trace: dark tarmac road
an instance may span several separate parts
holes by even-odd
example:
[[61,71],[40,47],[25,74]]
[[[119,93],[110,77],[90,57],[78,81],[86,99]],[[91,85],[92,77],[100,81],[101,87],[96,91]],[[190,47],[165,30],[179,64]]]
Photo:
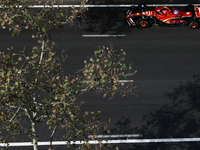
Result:
[[[109,128],[113,134],[142,134],[144,138],[165,138],[176,137],[180,138],[199,137],[200,133],[200,82],[199,78],[200,72],[200,29],[192,30],[187,27],[160,27],[154,26],[148,29],[130,28],[126,23],[123,16],[127,9],[113,8],[104,9],[90,9],[87,22],[81,24],[82,28],[77,26],[69,27],[52,31],[52,40],[58,41],[58,48],[56,48],[58,53],[65,49],[68,57],[66,61],[63,65],[66,74],[72,74],[83,67],[83,61],[89,56],[93,55],[93,51],[98,49],[99,46],[108,46],[113,45],[114,49],[123,49],[127,51],[126,63],[134,63],[133,68],[139,66],[138,73],[131,78],[138,87],[134,92],[139,96],[130,95],[124,98],[117,96],[108,101],[108,98],[103,98],[101,93],[84,94],[81,98],[85,102],[83,109],[89,111],[101,111],[102,120],[106,120],[108,116],[113,119]],[[15,50],[26,48],[27,50],[34,46],[36,42],[31,38],[31,34],[25,30],[18,37],[11,38],[9,31],[0,29],[1,52],[8,47],[13,46]],[[196,150],[200,148],[199,142],[190,142],[192,143],[172,144],[138,144],[120,145],[120,149],[132,150],[173,150]],[[124,34],[127,36],[120,38],[83,38],[82,35],[100,35],[111,35]],[[48,140],[47,131],[39,139],[44,141]],[[40,132],[46,129],[41,127]],[[55,139],[58,140],[59,132]]]

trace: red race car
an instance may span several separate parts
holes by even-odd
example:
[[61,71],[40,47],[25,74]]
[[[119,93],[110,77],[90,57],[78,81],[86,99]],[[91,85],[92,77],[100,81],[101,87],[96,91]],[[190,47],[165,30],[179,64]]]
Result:
[[148,12],[146,5],[145,4],[141,4],[136,7],[133,7],[127,11],[126,16],[127,21],[129,26],[138,26],[142,28],[146,28],[154,24],[161,26],[169,26],[182,25],[186,25],[193,29],[197,29],[200,24],[200,8],[197,6],[189,5],[185,7],[185,10],[178,10],[177,8],[171,7],[157,7],[153,10],[149,10]]

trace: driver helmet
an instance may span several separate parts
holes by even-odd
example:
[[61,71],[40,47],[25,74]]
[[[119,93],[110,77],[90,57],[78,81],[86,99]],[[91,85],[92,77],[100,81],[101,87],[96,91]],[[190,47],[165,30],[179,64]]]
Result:
[[175,15],[178,14],[178,10],[175,10],[174,13]]

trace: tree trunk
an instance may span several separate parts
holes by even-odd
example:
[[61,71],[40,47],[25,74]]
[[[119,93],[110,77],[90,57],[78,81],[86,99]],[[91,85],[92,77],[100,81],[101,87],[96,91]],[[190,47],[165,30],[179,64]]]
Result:
[[36,130],[36,126],[35,122],[32,122],[32,132],[33,144],[33,148],[34,150],[38,150],[37,141]]
[[52,132],[50,139],[50,145],[49,150],[52,150],[53,149],[52,140],[53,142],[53,137],[55,134],[58,124],[58,122],[56,122],[56,124]]
[[29,110],[25,109],[26,112],[29,119],[30,119],[32,131],[32,138],[33,148],[34,150],[38,150],[37,142],[36,127],[36,122],[35,124],[36,120],[37,112],[33,112],[32,116],[33,114],[33,116],[32,118],[28,111]]
[[[32,132],[33,144],[33,148],[34,150],[38,150],[37,140],[36,131],[36,125],[35,121],[37,114],[37,112],[33,112],[33,120],[31,120],[32,128]],[[42,51],[40,56],[39,65],[41,64],[44,53],[44,39],[42,42]],[[37,103],[36,102],[36,95],[34,92],[33,100],[33,104]],[[37,83],[37,76],[35,79],[35,83]],[[39,71],[38,69],[37,74],[38,76]]]

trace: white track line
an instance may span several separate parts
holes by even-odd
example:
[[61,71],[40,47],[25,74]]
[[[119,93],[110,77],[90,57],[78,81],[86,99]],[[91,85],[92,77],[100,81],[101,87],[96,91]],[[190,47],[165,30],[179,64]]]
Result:
[[[118,140],[102,140],[101,143],[104,144],[120,144],[141,143],[156,143],[161,142],[165,143],[178,142],[199,142],[200,140],[200,138],[169,138],[167,139],[136,139]],[[9,143],[9,147],[20,146],[33,146],[32,142],[12,142],[14,143]],[[67,145],[67,141],[54,141],[53,140],[52,145]],[[86,143],[87,142],[81,141],[71,141],[70,143],[71,145],[74,144],[78,145]],[[38,144],[38,146],[50,145],[50,144],[49,140],[48,142],[37,142]],[[88,143],[91,144],[99,144],[99,141],[97,140],[89,140]],[[0,146],[4,147],[7,146],[5,143],[0,143]]]
[[[121,83],[132,82],[134,82],[134,80],[120,80],[117,82]],[[90,82],[89,80],[88,82]],[[109,82],[110,82],[110,81],[109,80]]]
[[[125,83],[134,82],[134,80],[120,80],[117,82],[121,83]],[[82,89],[81,91],[86,91],[86,89]],[[110,82],[111,81],[107,82],[110,83]],[[90,82],[89,80],[88,82]]]
[[[95,137],[100,138],[120,138],[124,137],[129,138],[134,137],[134,138],[138,137],[142,137],[142,135],[140,134],[126,134],[122,135],[124,134],[121,134],[117,135],[98,135]],[[88,138],[93,138],[94,136],[93,135],[89,135]]]
[[[45,6],[46,7],[52,7],[52,6],[56,8],[60,7],[61,8],[76,7],[76,8],[79,7],[94,7],[98,8],[103,7],[130,7],[135,5],[136,6],[138,5],[136,4],[130,4],[126,5],[45,5]],[[164,6],[178,6],[183,7],[181,6],[186,6],[189,4],[147,4],[148,7]],[[44,5],[36,5],[32,6],[29,6],[29,8],[42,8],[44,7]],[[195,5],[200,5],[200,4],[192,4]],[[0,6],[1,9],[3,7],[1,6]],[[21,5],[18,7],[22,7]]]
[[119,80],[120,83],[133,82],[135,81],[133,80]]
[[127,35],[123,34],[121,35],[82,35],[82,37],[94,37],[92,38],[101,37],[125,37]]

